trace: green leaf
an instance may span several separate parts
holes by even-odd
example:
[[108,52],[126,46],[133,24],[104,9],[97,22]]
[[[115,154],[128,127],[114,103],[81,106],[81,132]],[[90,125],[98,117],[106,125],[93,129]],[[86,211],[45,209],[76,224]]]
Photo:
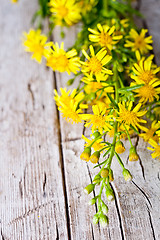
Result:
[[138,134],[140,134],[136,128],[135,130],[135,126],[134,128],[131,124],[130,127]]
[[115,108],[119,108],[116,102],[111,96],[108,92],[107,95],[110,100],[113,104],[115,106],[117,107]]
[[138,85],[134,85],[136,86],[122,88],[118,89],[119,94],[120,93],[123,93],[127,91],[128,92],[134,90],[135,90],[142,87],[143,85],[144,87],[144,84],[140,84]]

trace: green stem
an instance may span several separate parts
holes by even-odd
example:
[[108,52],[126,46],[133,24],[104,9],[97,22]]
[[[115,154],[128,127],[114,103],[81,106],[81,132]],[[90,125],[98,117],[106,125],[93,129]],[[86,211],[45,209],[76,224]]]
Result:
[[123,125],[126,131],[128,139],[130,143],[131,147],[133,147],[133,145],[129,134],[127,129],[123,123]]
[[124,169],[124,165],[119,155],[115,152],[115,156],[116,156],[119,163],[122,168],[123,169]]
[[103,9],[107,11],[108,13],[108,0],[103,0]]

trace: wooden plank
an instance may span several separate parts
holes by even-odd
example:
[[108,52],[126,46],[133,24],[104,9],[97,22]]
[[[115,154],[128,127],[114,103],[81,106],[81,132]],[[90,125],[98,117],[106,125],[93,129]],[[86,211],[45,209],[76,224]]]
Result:
[[30,20],[37,7],[36,0],[31,3],[27,0],[21,1],[17,5],[13,5],[8,1],[1,0],[0,3],[0,42],[1,46],[0,57],[0,121],[1,125],[0,132],[0,161],[1,165],[0,172],[0,225],[1,239],[9,240],[12,239],[24,240],[35,239],[67,239],[67,231],[63,175],[61,163],[61,155],[59,151],[59,143],[57,114],[55,106],[53,102],[53,75],[51,71],[46,68],[44,64],[40,65],[30,60],[30,56],[25,53],[21,43],[21,37],[24,30],[28,31],[30,27]]
[[[84,187],[91,182],[93,176],[97,172],[92,170],[92,165],[87,163],[82,162],[79,158],[80,154],[83,150],[83,141],[75,139],[81,137],[82,131],[84,130],[82,126],[78,128],[67,124],[61,116],[60,118],[64,167],[67,192],[67,196],[69,208],[69,213],[71,232],[71,239],[120,239],[133,240],[146,239],[148,240],[160,238],[158,226],[160,222],[159,217],[159,199],[160,191],[158,187],[159,185],[158,161],[151,158],[148,150],[146,153],[146,146],[142,140],[133,139],[137,147],[141,159],[137,162],[133,163],[127,161],[129,152],[129,142],[125,143],[127,150],[122,156],[127,168],[131,171],[134,177],[133,181],[130,183],[126,183],[123,178],[120,168],[115,158],[112,164],[115,174],[115,180],[112,185],[116,198],[115,202],[108,203],[110,224],[107,228],[103,229],[99,226],[92,226],[92,217],[95,212],[96,206],[88,207],[87,204],[87,200],[91,198],[83,195],[83,189]],[[142,11],[150,23],[149,28],[150,31],[153,35],[154,42],[158,42],[160,34],[152,30],[156,28],[156,21],[150,21],[149,12],[153,14],[156,10],[156,17],[160,13],[157,9],[159,2],[155,1],[149,4],[150,1],[142,1]],[[74,40],[75,34],[75,30],[70,30],[66,36],[65,42],[66,46],[71,46],[70,39]],[[57,75],[57,86],[60,87],[65,86],[66,76],[62,75]],[[60,42],[56,29],[56,34],[53,35],[56,40]],[[156,56],[159,54],[157,45],[154,45],[156,51]],[[95,195],[91,195],[92,198]]]

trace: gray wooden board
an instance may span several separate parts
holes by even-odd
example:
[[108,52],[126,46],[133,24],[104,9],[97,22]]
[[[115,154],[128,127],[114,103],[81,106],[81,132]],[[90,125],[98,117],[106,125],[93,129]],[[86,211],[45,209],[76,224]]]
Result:
[[[0,161],[1,165],[0,172],[0,214],[1,240],[13,239],[17,240],[70,239],[74,240],[107,239],[145,240],[160,239],[160,222],[159,203],[160,199],[159,176],[159,161],[151,158],[146,144],[140,139],[133,139],[139,152],[140,158],[139,162],[131,163],[127,161],[129,149],[129,143],[125,143],[127,151],[121,156],[134,177],[132,183],[126,183],[122,177],[121,170],[115,158],[111,166],[115,172],[115,180],[112,186],[115,192],[116,200],[108,204],[109,210],[108,214],[110,222],[109,226],[104,229],[97,225],[92,225],[92,218],[97,206],[88,206],[87,202],[93,196],[86,196],[83,192],[83,188],[90,183],[97,170],[93,170],[93,165],[80,161],[79,156],[83,149],[84,141],[80,139],[84,129],[83,124],[77,125],[72,125],[66,122],[56,110],[53,99],[53,88],[64,87],[70,77],[66,74],[54,74],[45,67],[45,63],[39,65],[30,59],[29,55],[24,52],[20,39],[23,31],[28,31],[31,26],[29,21],[37,8],[37,3],[22,0],[16,5],[11,5],[9,1],[0,0],[0,41],[1,45],[0,56],[0,133]],[[158,30],[160,15],[160,1],[152,0],[142,0],[141,9],[146,18],[145,22],[148,26],[154,40],[154,51],[158,62],[160,52],[159,43],[160,35]],[[65,45],[67,49],[74,41],[77,31],[74,27],[66,31]],[[54,40],[60,42],[57,28],[54,33]],[[99,190],[97,187],[93,194],[97,194]]]

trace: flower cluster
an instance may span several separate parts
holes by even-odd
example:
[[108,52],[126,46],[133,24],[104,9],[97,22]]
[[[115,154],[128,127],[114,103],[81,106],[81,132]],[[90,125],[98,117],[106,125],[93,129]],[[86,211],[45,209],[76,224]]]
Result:
[[[93,163],[95,168],[99,169],[99,171],[91,183],[83,190],[89,194],[93,191],[96,186],[100,185],[100,193],[89,201],[90,205],[98,203],[98,211],[93,218],[94,223],[100,222],[104,227],[108,222],[107,214],[108,208],[102,199],[102,191],[105,190],[107,200],[110,201],[114,199],[114,194],[110,182],[114,180],[114,174],[111,165],[114,156],[121,166],[124,179],[127,181],[132,179],[131,173],[124,166],[123,160],[120,156],[126,149],[122,139],[128,139],[130,143],[129,156],[129,161],[137,161],[139,157],[135,147],[132,142],[131,137],[133,134],[137,134],[151,145],[148,149],[152,151],[152,157],[160,159],[160,121],[158,121],[160,114],[160,80],[159,76],[160,68],[154,62],[154,55],[150,54],[152,48],[152,36],[149,36],[147,29],[136,29],[131,19],[126,18],[126,12],[135,13],[135,10],[131,9],[130,1],[114,1],[82,0],[78,1],[72,0],[50,0],[48,6],[50,10],[50,20],[54,22],[54,25],[69,26],[76,23],[82,19],[83,24],[82,31],[78,34],[76,43],[73,48],[68,51],[64,51],[64,42],[59,47],[58,43],[51,42],[47,42],[47,37],[42,34],[40,30],[30,30],[29,33],[24,33],[23,43],[27,51],[33,53],[32,57],[40,63],[43,56],[46,60],[46,65],[54,71],[74,73],[75,77],[68,83],[72,83],[78,75],[80,79],[78,89],[68,90],[62,87],[58,93],[55,89],[55,100],[59,110],[67,121],[73,123],[77,123],[84,122],[85,127],[91,130],[90,138],[82,137],[85,142],[84,149],[80,156],[81,160]],[[94,13],[99,13],[96,17]],[[107,134],[107,138],[103,137]]]

